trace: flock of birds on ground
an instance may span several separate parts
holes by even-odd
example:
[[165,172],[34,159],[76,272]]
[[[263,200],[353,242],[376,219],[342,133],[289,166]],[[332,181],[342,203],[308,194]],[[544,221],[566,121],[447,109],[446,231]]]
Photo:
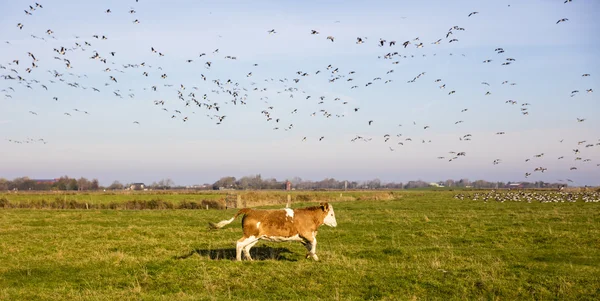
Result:
[[530,203],[534,202],[547,203],[572,203],[576,202],[595,203],[600,203],[600,191],[590,191],[568,192],[562,190],[557,192],[541,191],[500,191],[492,190],[488,192],[478,192],[470,194],[460,193],[455,195],[454,199],[479,201],[488,202],[486,201],[505,202],[525,202]]
[[[327,102],[333,102],[349,109],[343,109],[339,112],[325,109],[318,109],[307,113],[314,117],[331,118],[344,118],[348,112],[358,114],[361,108],[344,99],[322,95],[310,95],[297,85],[306,77],[319,77],[331,84],[347,85],[349,89],[364,89],[369,87],[394,82],[392,75],[399,70],[394,68],[401,60],[427,56],[413,52],[425,47],[434,47],[443,43],[460,43],[461,36],[467,29],[454,24],[436,40],[427,42],[417,37],[399,41],[381,38],[372,42],[370,38],[359,35],[353,43],[357,45],[374,44],[384,51],[378,58],[390,63],[389,71],[366,82],[354,83],[355,71],[331,64],[316,70],[300,70],[283,78],[266,78],[254,81],[255,70],[260,70],[258,64],[252,64],[253,70],[248,70],[244,73],[248,81],[244,82],[229,79],[211,78],[211,70],[218,67],[213,59],[223,57],[227,60],[237,61],[237,57],[229,54],[225,56],[217,49],[188,58],[184,61],[189,64],[201,64],[205,71],[201,71],[199,80],[212,84],[211,91],[201,91],[200,87],[169,82],[169,75],[165,68],[144,62],[119,64],[119,51],[98,52],[93,46],[111,38],[106,34],[97,34],[87,37],[74,36],[75,40],[73,44],[52,48],[54,59],[62,65],[63,70],[49,69],[45,71],[53,78],[45,81],[34,78],[47,62],[37,59],[37,53],[29,52],[25,58],[12,58],[0,66],[1,76],[9,86],[0,87],[5,100],[11,99],[16,89],[45,89],[53,102],[60,102],[60,97],[52,95],[53,85],[64,85],[97,93],[108,91],[112,96],[120,98],[135,98],[136,91],[111,88],[120,82],[120,75],[126,73],[139,74],[140,80],[147,79],[149,85],[143,90],[156,92],[163,89],[171,92],[184,108],[172,109],[173,100],[153,99],[153,104],[162,110],[167,118],[186,122],[196,114],[196,110],[206,110],[204,115],[218,125],[228,121],[226,111],[231,106],[244,106],[250,101],[263,101],[265,105],[261,113],[266,122],[273,123],[273,130],[291,131],[295,126],[283,115],[277,115],[274,110],[275,106],[266,94],[268,90],[264,83],[279,85],[283,88],[276,91],[277,95],[317,102],[317,107]],[[106,73],[105,82],[87,85],[80,82],[89,78],[86,74],[76,73],[79,61],[73,60],[74,53],[88,52],[87,60],[97,61],[98,67]],[[389,150],[394,151],[408,143],[432,143],[430,139],[415,139],[398,134],[386,134],[381,137],[367,137],[357,134],[350,142],[367,142],[378,138],[390,144]],[[427,79],[427,72],[421,72],[405,82],[409,84],[419,81],[430,81],[440,90],[446,91],[449,98],[458,91],[445,84],[443,78]],[[600,140],[579,141],[573,149],[574,161],[591,162],[584,154],[587,149],[600,147]],[[518,63],[517,59],[505,55],[505,48],[496,47],[493,57],[483,60],[481,64],[496,64],[507,66]],[[37,12],[44,9],[43,5],[35,3],[24,8],[24,20],[15,25],[15,30],[23,31],[27,30],[27,18],[34,18]],[[518,106],[520,114],[526,116],[530,114],[530,103],[509,99],[504,102],[511,106]],[[306,35],[323,36],[324,43],[348,43],[314,29],[307,29]],[[467,155],[466,151],[448,151],[446,155],[438,156],[437,159],[451,162]],[[44,34],[38,35],[31,34],[31,38],[46,41],[56,38],[54,30],[49,27]],[[142,26],[143,21],[135,17],[138,7],[127,10],[131,17],[131,26]],[[63,113],[66,119],[78,114],[88,115],[92,113],[76,108]],[[28,138],[24,140],[6,139],[12,143],[48,143],[44,140]],[[153,45],[148,45],[148,51],[159,58],[168,55]],[[537,172],[545,173],[548,169],[539,165],[524,173],[526,178]],[[591,73],[581,74],[582,85],[591,85]],[[543,152],[524,159],[524,163],[543,157]],[[413,123],[413,127],[422,127],[423,131],[430,131],[431,125]],[[470,141],[473,137],[470,133],[457,137],[461,141]],[[313,139],[324,141],[325,136],[312,137],[301,136],[302,141]],[[295,108],[288,114],[305,114],[303,108]],[[468,18],[475,18],[481,15],[474,11],[464,15]],[[277,29],[264,30],[266,35],[278,35]],[[496,84],[514,86],[518,84],[507,80]],[[584,123],[587,118],[577,117],[572,122]],[[228,101],[216,101],[217,95],[228,97]],[[555,24],[569,22],[569,18],[560,18]],[[502,158],[497,158],[490,164],[497,165],[502,163]],[[470,108],[461,108],[459,113],[467,115]],[[377,120],[367,120],[365,126],[372,126]],[[581,92],[576,89],[569,94],[572,98]],[[494,85],[484,81],[480,84],[488,88]],[[113,10],[107,9],[100,13],[111,15]],[[583,90],[589,95],[594,90],[590,87]],[[143,125],[138,120],[131,120],[137,126]],[[497,131],[495,135],[505,135],[505,131]],[[462,119],[453,123],[458,125],[466,121]],[[483,96],[491,95],[489,89]],[[33,115],[39,115],[34,111],[28,111]],[[562,160],[566,156],[560,156],[556,160]],[[578,170],[575,165],[569,170]],[[567,0],[565,5],[573,1]]]

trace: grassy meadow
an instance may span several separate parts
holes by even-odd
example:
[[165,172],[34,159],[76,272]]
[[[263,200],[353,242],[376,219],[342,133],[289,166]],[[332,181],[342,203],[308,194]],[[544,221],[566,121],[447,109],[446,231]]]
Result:
[[[209,190],[211,191],[121,191],[99,192],[68,192],[60,191],[38,192],[0,192],[0,208],[66,209],[192,209],[205,208],[204,204],[210,205],[209,207],[224,207],[227,195],[233,192]],[[392,191],[349,191],[345,192],[333,191],[276,191],[266,190],[264,191],[237,191],[232,193],[240,196],[241,200],[249,207],[279,204],[286,204],[288,195],[292,202],[325,201],[385,200],[394,199],[396,192]],[[214,206],[218,204],[223,206]]]
[[[240,219],[220,230],[209,230],[207,223],[230,218],[237,210],[196,210],[174,209],[152,210],[73,209],[59,210],[10,208],[0,209],[0,300],[323,300],[428,300],[432,299],[471,300],[598,300],[600,292],[600,203],[562,203],[488,202],[453,199],[454,192],[421,191],[417,192],[393,192],[393,199],[382,194],[369,197],[357,194],[339,197],[339,193],[322,193],[316,199],[330,199],[335,209],[338,228],[321,227],[318,237],[317,252],[320,262],[304,259],[305,249],[298,243],[259,242],[251,251],[255,262],[235,262],[235,241],[241,237]],[[126,202],[129,198],[112,194],[91,195],[98,202]],[[193,195],[159,195],[141,194],[128,197],[173,199],[200,198]],[[31,202],[32,196],[8,199],[13,196],[0,195],[12,202]],[[316,202],[293,202],[292,207],[305,207]],[[68,197],[84,199],[90,196],[76,194]],[[279,204],[263,208],[282,208]]]

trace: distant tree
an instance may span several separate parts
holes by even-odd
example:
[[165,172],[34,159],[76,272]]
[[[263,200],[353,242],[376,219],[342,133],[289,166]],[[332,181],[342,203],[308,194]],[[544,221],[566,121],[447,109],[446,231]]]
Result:
[[98,190],[100,187],[98,179],[93,179],[90,184],[90,189],[93,190]]
[[430,184],[421,180],[416,180],[418,181],[409,181],[405,186],[406,189],[415,188],[422,188],[430,186],[428,185]]
[[235,188],[236,180],[236,178],[234,177],[224,177],[222,178],[213,184],[213,189],[217,190],[218,189],[222,187],[225,188],[232,189],[230,188]]
[[295,186],[301,183],[302,183],[302,178],[301,178],[297,176],[294,177],[288,180],[293,184],[291,185],[294,185]]
[[35,182],[30,179],[31,178],[25,177],[21,177],[19,178],[15,178],[12,182],[12,186],[8,189],[25,190],[31,190],[35,189]]
[[253,189],[262,189],[263,183],[262,178],[260,174],[257,174],[251,179],[250,183],[250,187]]
[[381,186],[381,180],[377,178],[372,180],[368,182],[369,189],[379,189]]
[[81,178],[77,180],[77,182],[78,190],[83,191],[81,190],[86,190],[90,189],[91,184],[86,178],[82,177]]
[[66,190],[66,182],[62,181],[59,181],[55,183],[52,187],[52,189],[57,190]]
[[4,178],[0,178],[0,190],[8,190],[9,184],[10,181]]
[[165,190],[166,189],[170,189],[173,185],[174,187],[174,182],[173,180],[169,178],[165,179],[164,178],[157,182],[156,184],[156,182],[150,186],[156,189],[161,189]]
[[249,189],[251,184],[252,178],[247,176],[245,176],[236,181],[236,184],[239,189]]
[[403,184],[401,183],[389,182],[391,183],[387,183],[384,185],[382,186],[388,189],[402,189]]
[[78,190],[78,181],[75,179],[68,179],[66,187],[66,190]]
[[124,188],[123,184],[118,181],[114,181],[108,188],[108,189],[115,190],[122,190]]

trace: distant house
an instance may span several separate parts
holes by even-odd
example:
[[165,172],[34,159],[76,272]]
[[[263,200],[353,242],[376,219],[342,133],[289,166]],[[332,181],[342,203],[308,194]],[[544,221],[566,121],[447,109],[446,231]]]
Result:
[[37,184],[50,184],[50,185],[55,183],[59,180],[57,179],[33,179],[31,180]]
[[132,183],[130,186],[130,190],[144,190],[146,187],[144,183]]
[[446,187],[442,184],[433,182],[428,184],[430,185],[428,186],[433,187]]
[[523,188],[523,184],[521,183],[510,183],[509,185],[508,183],[508,188],[510,189]]

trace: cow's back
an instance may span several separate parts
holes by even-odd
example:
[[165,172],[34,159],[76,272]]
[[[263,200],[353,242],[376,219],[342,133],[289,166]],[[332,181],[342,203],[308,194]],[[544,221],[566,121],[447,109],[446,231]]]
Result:
[[262,236],[281,237],[290,237],[298,234],[294,221],[294,217],[289,215],[289,213],[284,210],[251,210],[242,218],[242,224],[244,235],[247,237],[253,236],[258,237]]

